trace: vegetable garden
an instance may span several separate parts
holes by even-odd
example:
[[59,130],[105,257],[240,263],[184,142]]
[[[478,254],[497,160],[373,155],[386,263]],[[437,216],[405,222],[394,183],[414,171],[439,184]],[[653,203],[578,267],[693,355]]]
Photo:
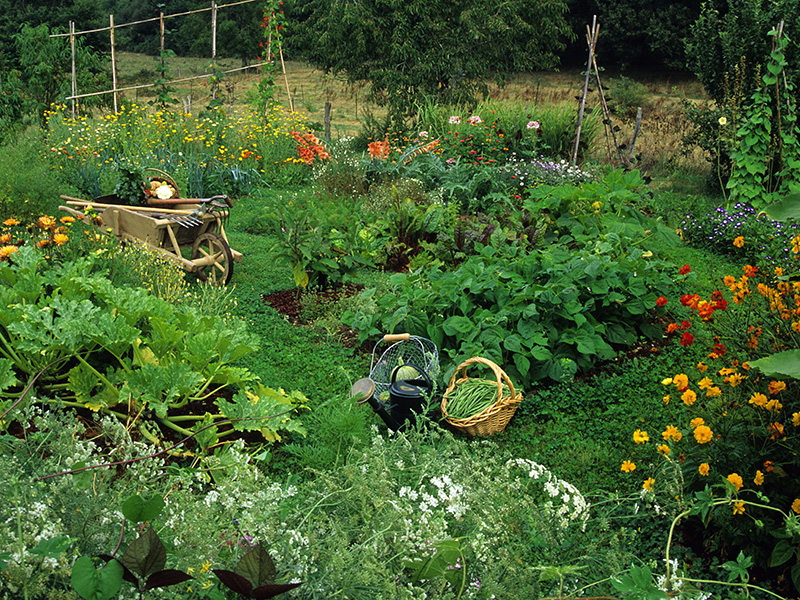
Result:
[[[750,168],[761,145],[747,145],[758,120],[742,124],[743,143],[718,110],[705,125],[732,149],[730,184],[708,186],[707,167],[675,154],[640,156],[624,168],[607,164],[603,122],[595,112],[584,125],[579,165],[566,162],[574,130],[574,106],[486,102],[476,108],[423,106],[413,127],[324,140],[305,116],[282,110],[212,109],[199,116],[125,104],[118,114],[72,119],[57,105],[46,114],[47,128],[29,128],[0,150],[0,296],[0,446],[4,483],[0,496],[0,597],[9,598],[309,598],[778,598],[797,595],[800,582],[800,484],[798,478],[800,294],[796,195],[788,169],[797,159],[793,105],[783,112],[784,166],[763,197],[752,194],[767,174]],[[148,167],[167,172],[187,198],[224,194],[237,198],[226,233],[245,256],[229,287],[202,284],[144,244],[120,244],[88,210],[81,220],[55,213],[60,193],[92,198],[138,189]],[[349,398],[351,384],[370,373],[370,349],[385,333],[408,333],[436,343],[440,368],[429,404],[408,427],[390,432],[373,412]],[[498,394],[523,398],[503,432],[472,437],[444,422],[438,402],[460,363],[479,356],[500,365],[510,381]],[[456,420],[472,417],[499,388],[474,382],[448,397]],[[692,126],[678,103],[663,107],[658,136],[682,137]],[[271,307],[269,299],[290,289],[293,318]]]

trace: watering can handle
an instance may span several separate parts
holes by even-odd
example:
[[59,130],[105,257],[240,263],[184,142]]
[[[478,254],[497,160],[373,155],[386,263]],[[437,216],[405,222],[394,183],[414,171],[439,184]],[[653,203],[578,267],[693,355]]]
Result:
[[384,335],[383,340],[388,343],[393,342],[404,341],[408,341],[410,338],[410,334],[406,333],[401,334],[388,334]]

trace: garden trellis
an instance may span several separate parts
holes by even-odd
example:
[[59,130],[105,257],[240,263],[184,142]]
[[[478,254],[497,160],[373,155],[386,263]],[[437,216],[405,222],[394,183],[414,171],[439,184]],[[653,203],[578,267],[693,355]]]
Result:
[[[210,7],[166,15],[161,10],[157,17],[120,24],[114,24],[114,14],[109,14],[109,27],[80,31],[75,31],[75,23],[70,20],[68,33],[52,34],[51,38],[64,37],[69,37],[72,63],[71,88],[71,95],[64,99],[71,101],[72,115],[76,115],[78,99],[109,94],[113,94],[114,113],[118,112],[118,93],[126,91],[154,87],[156,83],[118,87],[115,45],[115,31],[121,28],[159,21],[160,28],[160,47],[163,54],[165,47],[165,20],[210,11],[211,15],[212,43],[211,61],[214,73],[174,79],[166,82],[168,84],[177,83],[212,77],[216,74],[216,50],[217,14],[218,10],[251,3],[258,0],[245,0],[219,5],[213,0]],[[112,79],[112,89],[82,94],[78,94],[75,60],[75,36],[101,32],[109,31]],[[255,64],[226,70],[221,72],[227,74],[262,67],[262,63]],[[212,99],[216,99],[216,81],[212,87]],[[282,66],[283,62],[282,52],[280,52]],[[287,76],[283,67],[284,78]],[[272,60],[271,53],[268,60]]]

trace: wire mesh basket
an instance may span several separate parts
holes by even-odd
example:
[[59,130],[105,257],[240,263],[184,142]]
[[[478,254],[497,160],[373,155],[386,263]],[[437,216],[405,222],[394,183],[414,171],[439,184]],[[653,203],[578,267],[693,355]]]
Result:
[[375,384],[374,398],[380,402],[386,402],[391,384],[392,373],[395,368],[406,365],[412,365],[422,370],[431,380],[435,380],[439,373],[439,365],[438,348],[430,339],[404,334],[388,334],[378,341],[373,349],[370,376]]

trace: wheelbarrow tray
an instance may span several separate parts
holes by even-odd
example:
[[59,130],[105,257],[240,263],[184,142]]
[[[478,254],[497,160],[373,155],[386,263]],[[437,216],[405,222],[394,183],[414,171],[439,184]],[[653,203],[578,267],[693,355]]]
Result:
[[[101,226],[105,231],[109,231],[121,241],[137,240],[145,243],[152,249],[178,264],[186,271],[197,274],[201,279],[209,279],[216,283],[227,284],[232,274],[234,262],[241,262],[244,256],[230,247],[221,219],[212,212],[205,212],[192,217],[201,224],[188,226],[182,225],[176,220],[189,215],[200,208],[199,204],[192,204],[192,199],[185,199],[184,203],[174,204],[169,208],[146,206],[124,206],[93,202],[62,196],[69,206],[60,206],[59,209],[75,216],[83,216],[83,212],[72,207],[92,206],[102,221]],[[182,250],[191,248],[191,259],[184,258]]]

